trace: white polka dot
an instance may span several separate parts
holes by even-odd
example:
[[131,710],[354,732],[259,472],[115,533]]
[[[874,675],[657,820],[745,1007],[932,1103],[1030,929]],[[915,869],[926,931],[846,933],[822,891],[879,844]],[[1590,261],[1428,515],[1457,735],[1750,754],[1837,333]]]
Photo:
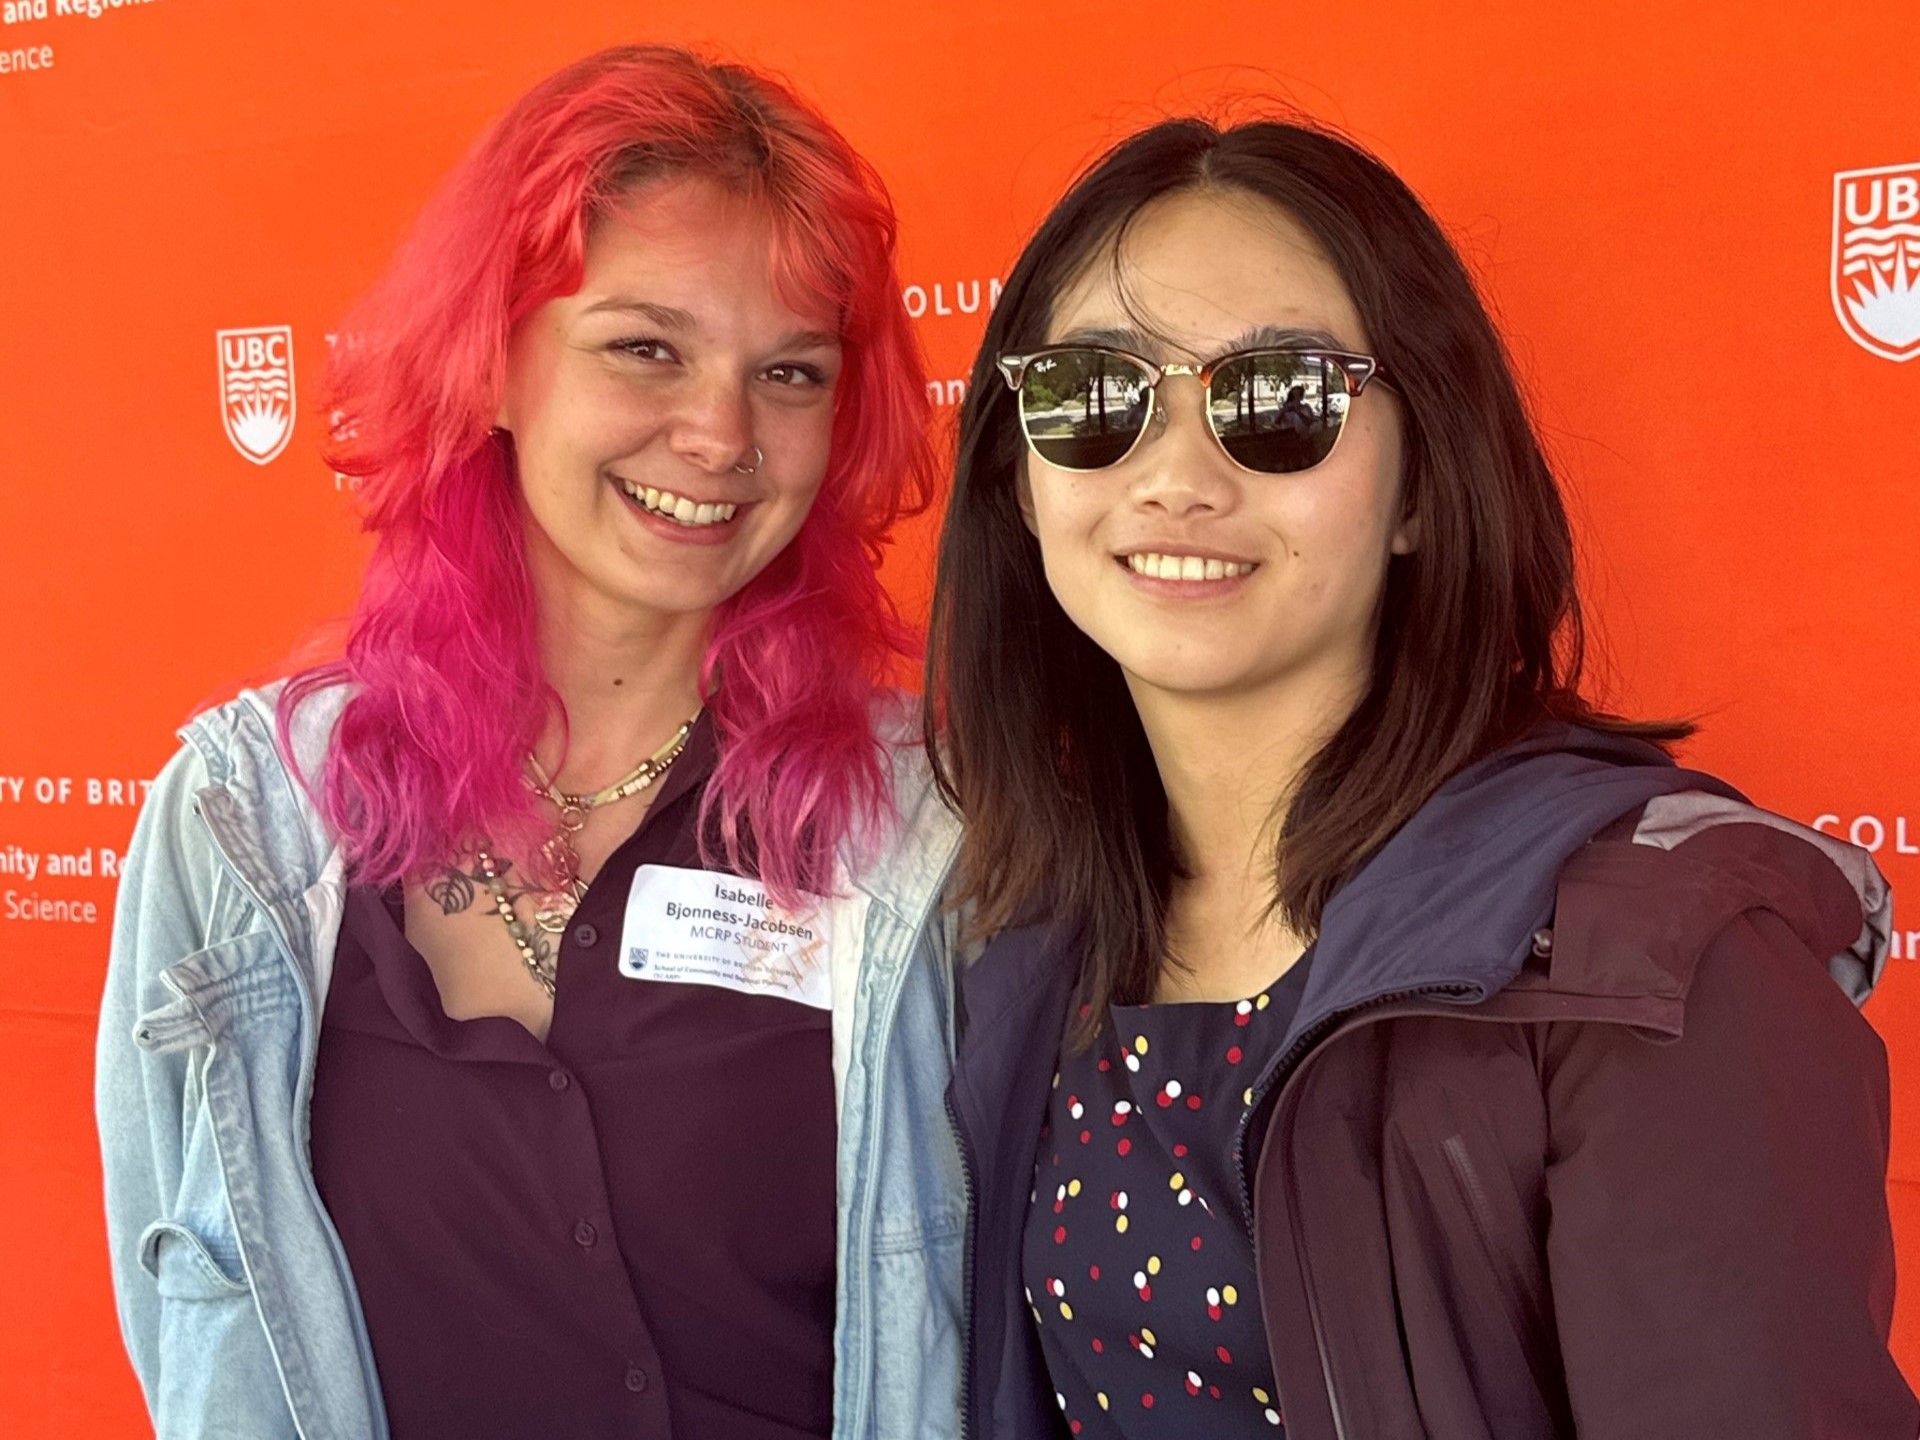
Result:
[[1221,1302],[1221,1297],[1217,1288],[1213,1287],[1209,1287],[1206,1293],[1206,1300],[1209,1306],[1218,1306]]
[[1189,1189],[1183,1189],[1179,1194],[1177,1198],[1178,1202],[1182,1207],[1190,1204],[1194,1197],[1194,1192]]
[[1144,1272],[1136,1270],[1133,1275],[1133,1283],[1136,1289],[1144,1288],[1147,1284],[1147,1277]]
[[1183,1093],[1183,1088],[1181,1084],[1178,1080],[1169,1080],[1166,1085],[1166,1092],[1170,1097],[1177,1098]]
[[1265,1417],[1270,1425],[1277,1426],[1281,1425],[1281,1417],[1273,1408],[1267,1408],[1264,1412]]
[[1130,1101],[1122,1100],[1115,1103],[1113,1108],[1115,1114],[1122,1115],[1130,1113],[1133,1108]]
[[1138,1072],[1140,1069],[1140,1061],[1137,1055],[1129,1053],[1125,1057],[1124,1063],[1127,1069],[1131,1072]]
[[1063,1201],[1067,1195],[1067,1187],[1063,1184],[1056,1189],[1056,1201]]
[[1236,1003],[1236,1013],[1244,1015],[1251,1013],[1253,1007],[1250,1001],[1242,1000]]
[[1064,1282],[1056,1277],[1050,1283],[1050,1291],[1057,1298],[1064,1296]]

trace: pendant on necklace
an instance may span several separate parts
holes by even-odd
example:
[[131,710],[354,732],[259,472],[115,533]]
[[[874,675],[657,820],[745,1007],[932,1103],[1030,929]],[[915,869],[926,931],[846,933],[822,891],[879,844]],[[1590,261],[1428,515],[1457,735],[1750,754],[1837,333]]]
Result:
[[545,893],[537,898],[535,909],[535,923],[542,932],[549,935],[559,935],[565,930],[578,906],[578,900],[573,894],[562,891]]

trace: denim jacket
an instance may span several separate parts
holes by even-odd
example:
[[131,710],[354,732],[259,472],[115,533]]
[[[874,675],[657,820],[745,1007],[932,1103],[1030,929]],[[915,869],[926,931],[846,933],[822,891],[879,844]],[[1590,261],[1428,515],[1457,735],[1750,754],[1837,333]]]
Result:
[[[120,1324],[160,1440],[379,1440],[388,1433],[372,1352],[346,1255],[313,1183],[307,1129],[319,1030],[342,910],[343,860],[274,739],[275,686],[197,717],[154,787],[136,828],[119,897],[98,1041],[96,1102],[104,1156],[107,1220]],[[958,841],[958,825],[933,792],[917,746],[900,745],[893,768],[898,821],[857,867],[848,862],[831,913],[833,1066],[839,1105],[835,1440],[952,1436],[958,1429],[965,1181],[943,1102],[954,1042],[950,942],[937,900]],[[317,775],[345,694],[334,690],[299,708],[291,742],[301,773]]]

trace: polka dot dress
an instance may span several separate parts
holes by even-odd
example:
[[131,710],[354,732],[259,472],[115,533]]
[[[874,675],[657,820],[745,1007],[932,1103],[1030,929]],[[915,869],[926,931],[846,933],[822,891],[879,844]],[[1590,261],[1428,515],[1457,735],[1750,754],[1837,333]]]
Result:
[[1283,1416],[1268,1356],[1237,1151],[1255,1080],[1284,1039],[1305,983],[1306,965],[1297,964],[1261,996],[1237,1002],[1114,1007],[1094,1044],[1082,1054],[1062,1053],[1037,1158],[1034,1194],[1023,1242],[1023,1279],[1060,1407],[1074,1435],[1094,1438],[1282,1436]]

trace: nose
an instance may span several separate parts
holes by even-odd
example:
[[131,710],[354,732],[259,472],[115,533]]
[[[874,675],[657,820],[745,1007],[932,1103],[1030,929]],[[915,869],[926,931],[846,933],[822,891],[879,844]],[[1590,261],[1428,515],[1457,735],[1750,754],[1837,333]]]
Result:
[[731,376],[715,374],[687,385],[669,431],[669,448],[677,456],[707,473],[724,473],[754,453],[753,424],[746,382]]
[[1165,378],[1157,388],[1156,403],[1162,408],[1127,464],[1129,492],[1136,504],[1179,518],[1232,509],[1240,485],[1238,472],[1213,435],[1204,414],[1205,396],[1197,378],[1181,376]]

